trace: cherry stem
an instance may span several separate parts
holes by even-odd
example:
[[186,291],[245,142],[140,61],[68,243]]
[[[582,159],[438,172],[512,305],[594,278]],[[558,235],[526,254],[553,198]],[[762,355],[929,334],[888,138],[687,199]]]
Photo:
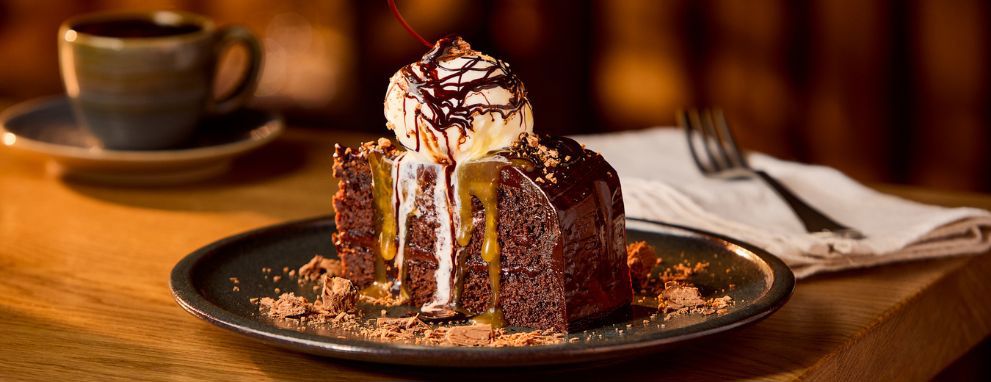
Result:
[[431,44],[414,30],[405,20],[400,13],[396,4],[395,0],[388,0],[389,5],[394,16],[410,35],[419,41],[428,48],[432,48],[432,44]]

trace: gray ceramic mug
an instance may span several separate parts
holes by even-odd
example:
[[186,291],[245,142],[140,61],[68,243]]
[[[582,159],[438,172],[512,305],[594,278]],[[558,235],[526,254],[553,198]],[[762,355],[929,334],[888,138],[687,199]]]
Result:
[[[106,148],[120,150],[144,150],[165,149],[181,144],[192,136],[201,117],[207,114],[222,114],[238,108],[250,97],[256,84],[261,62],[261,48],[255,37],[245,28],[237,26],[216,27],[212,21],[200,15],[170,11],[97,13],[72,18],[63,23],[59,32],[59,56],[63,82],[77,118]],[[242,44],[248,52],[248,63],[240,80],[227,95],[214,100],[213,89],[219,53],[236,44]]]

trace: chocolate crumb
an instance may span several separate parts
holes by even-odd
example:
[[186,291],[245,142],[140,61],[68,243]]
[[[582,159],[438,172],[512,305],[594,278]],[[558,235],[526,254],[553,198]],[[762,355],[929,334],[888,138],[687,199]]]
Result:
[[491,343],[493,335],[493,328],[489,325],[472,325],[468,326],[457,326],[448,328],[446,332],[445,339],[449,344],[459,346],[483,346]]
[[298,273],[301,279],[306,279],[312,281],[320,280],[321,275],[326,274],[333,276],[341,276],[341,264],[340,260],[334,259],[329,259],[319,255],[315,255],[308,263],[300,267]]
[[365,334],[372,338],[399,340],[414,340],[419,336],[425,334],[431,327],[425,323],[416,316],[405,318],[389,318],[383,317],[375,319],[375,329],[369,330]]
[[281,293],[281,289],[277,287],[275,289],[274,287],[274,292],[277,294]]
[[732,298],[728,295],[720,297],[708,299],[703,299],[698,289],[690,284],[677,281],[670,281],[665,283],[665,289],[658,297],[659,302],[658,309],[663,311],[665,315],[664,319],[667,320],[675,316],[692,313],[705,315],[720,314],[724,314],[728,312],[728,308],[732,303]]
[[349,313],[355,311],[358,300],[359,290],[350,280],[325,274],[322,279],[323,287],[321,295],[321,309],[327,312],[334,313],[338,313],[342,312]]
[[627,247],[627,260],[634,289],[640,289],[646,287],[652,270],[660,261],[656,254],[655,249],[644,241],[638,241],[629,244]]
[[230,276],[229,281],[234,284],[239,284],[239,279],[236,277],[231,277]]
[[666,306],[662,307],[666,310],[676,310],[685,307],[693,307],[705,304],[705,301],[702,299],[698,288],[676,282],[669,282],[665,284],[665,289],[659,297]]
[[681,264],[676,264],[672,267],[664,270],[661,275],[660,278],[662,282],[677,281],[683,281],[688,279],[694,275],[707,269],[710,264],[707,262],[698,262],[690,267],[687,263]]
[[267,297],[261,298],[259,302],[260,308],[270,316],[277,318],[292,318],[301,316],[310,312],[310,305],[305,298],[301,296],[297,296],[293,293],[287,293],[279,296],[277,300]]
[[240,290],[238,286],[234,286],[232,289],[233,292],[239,292]]
[[275,275],[275,277],[274,275],[272,279],[273,281],[274,282],[279,282],[281,280],[281,276],[279,275]]

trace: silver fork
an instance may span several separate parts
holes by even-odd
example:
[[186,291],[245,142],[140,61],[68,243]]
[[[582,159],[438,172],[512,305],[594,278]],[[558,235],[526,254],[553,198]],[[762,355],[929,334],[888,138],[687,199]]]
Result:
[[[851,239],[862,239],[866,237],[857,230],[838,223],[809,205],[782,184],[763,171],[751,168],[738,145],[729,127],[721,110],[705,110],[701,111],[692,110],[678,112],[678,123],[684,128],[692,157],[696,165],[705,176],[726,179],[746,179],[756,177],[761,179],[767,184],[788,204],[804,226],[807,232],[813,233],[824,232]],[[704,154],[697,149],[700,142]],[[702,138],[698,141],[694,138],[696,134]]]

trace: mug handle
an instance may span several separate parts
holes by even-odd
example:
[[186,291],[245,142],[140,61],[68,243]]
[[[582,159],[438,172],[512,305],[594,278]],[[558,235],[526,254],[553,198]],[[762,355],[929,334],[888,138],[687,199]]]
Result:
[[231,47],[236,44],[241,44],[247,49],[248,63],[238,83],[226,94],[217,99],[213,99],[208,106],[208,112],[214,114],[224,114],[236,110],[249,100],[257,83],[261,67],[262,53],[261,45],[253,34],[247,28],[235,25],[220,28],[216,31],[217,39],[215,43],[215,55],[218,59],[218,65],[215,71],[219,70],[219,58],[222,51]]

